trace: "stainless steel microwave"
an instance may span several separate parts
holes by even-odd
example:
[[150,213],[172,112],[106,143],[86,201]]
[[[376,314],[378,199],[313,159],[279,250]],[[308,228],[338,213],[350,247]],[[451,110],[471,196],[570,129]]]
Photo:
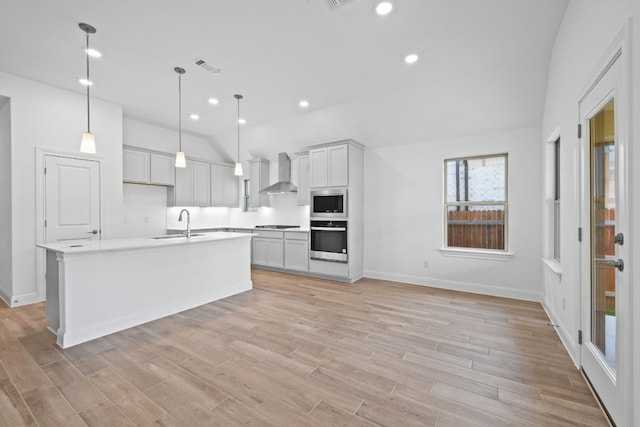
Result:
[[310,214],[311,217],[322,218],[347,218],[347,188],[343,189],[317,190],[311,191]]

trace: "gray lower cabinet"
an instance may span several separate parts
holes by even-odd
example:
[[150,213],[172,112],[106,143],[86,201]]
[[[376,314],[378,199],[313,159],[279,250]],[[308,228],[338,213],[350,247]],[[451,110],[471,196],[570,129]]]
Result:
[[261,231],[256,233],[253,239],[253,264],[257,266],[264,266],[284,269],[284,240],[283,232],[273,231]]
[[308,272],[309,270],[309,260],[308,237],[308,233],[292,232],[285,232],[284,249],[284,269],[289,270]]

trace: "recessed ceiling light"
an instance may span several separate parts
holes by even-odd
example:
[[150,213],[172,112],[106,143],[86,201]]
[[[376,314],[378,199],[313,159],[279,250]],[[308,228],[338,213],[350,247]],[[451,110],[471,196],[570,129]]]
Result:
[[393,8],[393,4],[391,2],[387,1],[383,1],[379,3],[378,3],[375,9],[377,14],[381,16],[387,15],[391,12]]
[[238,123],[242,125],[246,123],[246,120],[243,118],[239,118],[238,121]]
[[209,98],[208,102],[212,105],[217,105],[219,104],[219,100],[215,98],[211,97],[213,98]]
[[417,54],[410,54],[406,56],[404,60],[407,64],[411,64],[415,63],[418,59],[419,58]]
[[103,56],[102,55],[98,50],[91,48],[87,49],[85,49],[85,52],[90,56],[95,58],[99,58]]
[[301,100],[299,103],[299,106],[302,108],[307,108],[309,106],[309,102],[305,100]]
[[85,78],[81,78],[77,80],[81,83],[81,84],[85,86],[89,86],[93,85],[93,82]]
[[200,119],[198,118],[200,118],[198,114],[193,113],[193,114],[190,115],[190,118],[195,121]]

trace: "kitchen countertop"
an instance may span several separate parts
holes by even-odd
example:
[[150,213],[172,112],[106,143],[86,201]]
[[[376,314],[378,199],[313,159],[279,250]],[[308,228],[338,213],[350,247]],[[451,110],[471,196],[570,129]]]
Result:
[[[230,229],[248,231],[271,231],[294,232],[302,232],[307,233],[311,230],[307,227],[281,229],[258,228],[252,227],[229,227],[221,226],[219,227],[211,227],[191,228],[192,232],[201,232],[223,230]],[[178,231],[182,232],[186,229],[182,228],[168,228],[167,231]]]
[[74,254],[115,251],[184,245],[189,245],[208,242],[235,239],[249,237],[250,233],[216,232],[211,233],[205,233],[199,236],[193,236],[189,239],[182,237],[155,239],[151,237],[145,237],[121,239],[111,239],[75,242],[44,244],[38,244],[37,246],[51,251],[63,254]]

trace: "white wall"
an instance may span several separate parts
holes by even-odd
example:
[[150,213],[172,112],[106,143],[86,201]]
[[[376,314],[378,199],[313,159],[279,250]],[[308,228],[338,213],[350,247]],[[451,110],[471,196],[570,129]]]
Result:
[[11,213],[11,203],[7,202],[11,200],[11,100],[0,95],[0,195],[4,202],[0,204],[0,241],[0,296],[5,302],[9,302],[11,298],[12,266],[12,256],[11,249],[12,241],[11,226],[12,222]]
[[[541,191],[540,174],[541,157],[538,148],[540,128],[530,128],[400,146],[365,150],[365,276],[432,286],[533,300],[539,300],[541,276],[538,266],[541,250],[539,203]],[[439,251],[443,246],[443,218],[444,159],[497,153],[508,153],[509,249],[514,255],[512,259],[504,261],[443,256]],[[429,267],[424,268],[424,261],[428,261]]]
[[167,191],[165,186],[144,185],[140,184],[123,183],[123,211],[122,224],[119,228],[117,237],[127,238],[132,237],[149,236],[165,234],[166,230]]
[[[170,127],[162,127],[126,117],[123,121],[123,141],[124,145],[132,146],[152,150],[173,154],[178,151],[179,139],[177,130]],[[210,144],[204,138],[183,132],[182,135],[182,148],[187,157],[214,162],[223,162],[222,158]]]
[[[579,251],[576,235],[578,213],[577,184],[578,173],[577,162],[579,145],[575,132],[578,114],[578,101],[594,78],[609,46],[628,23],[631,17],[634,21],[631,26],[631,72],[632,84],[631,101],[633,105],[630,114],[633,130],[630,140],[630,186],[632,194],[631,230],[627,230],[627,235],[632,236],[624,243],[631,248],[631,259],[625,261],[625,273],[632,297],[631,320],[633,348],[632,360],[633,364],[633,400],[629,406],[634,409],[629,425],[640,425],[640,367],[637,362],[640,355],[640,293],[634,279],[640,266],[640,251],[636,248],[640,240],[640,229],[634,221],[640,218],[640,172],[637,167],[640,163],[640,150],[636,136],[640,127],[640,51],[640,33],[637,20],[640,15],[640,2],[633,0],[572,0],[568,6],[554,46],[550,69],[542,129],[543,138],[547,138],[557,126],[561,129],[562,205],[561,220],[563,225],[561,259],[562,278],[559,282],[551,274],[545,273],[544,294],[545,307],[552,317],[553,322],[559,324],[559,331],[574,361],[579,365],[579,347],[576,342],[577,331],[580,326]],[[566,301],[566,308],[561,307],[563,297]]]
[[[0,95],[11,97],[11,142],[12,158],[11,171],[12,193],[11,202],[12,230],[12,305],[18,305],[43,300],[43,289],[36,289],[36,189],[35,152],[36,147],[43,147],[66,151],[70,153],[78,153],[80,137],[86,126],[86,99],[82,94],[66,91],[5,73],[0,73]],[[122,108],[93,98],[91,103],[92,121],[92,130],[95,134],[98,154],[102,157],[102,184],[104,208],[103,237],[107,238],[116,233],[122,217]]]

